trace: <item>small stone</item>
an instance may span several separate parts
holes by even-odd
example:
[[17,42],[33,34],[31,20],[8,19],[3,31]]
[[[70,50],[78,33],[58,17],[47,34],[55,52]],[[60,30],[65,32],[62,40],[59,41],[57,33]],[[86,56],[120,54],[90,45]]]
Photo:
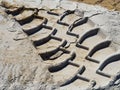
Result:
[[75,12],[76,15],[82,17],[84,17],[84,11],[79,9],[76,9]]

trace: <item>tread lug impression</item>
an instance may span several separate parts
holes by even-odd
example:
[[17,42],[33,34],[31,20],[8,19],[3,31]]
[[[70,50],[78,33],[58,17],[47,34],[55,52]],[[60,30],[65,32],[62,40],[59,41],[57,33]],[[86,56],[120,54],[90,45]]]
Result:
[[[75,10],[71,10],[57,9],[48,10],[44,9],[32,9],[23,7],[19,7],[17,8],[7,8],[6,11],[7,14],[12,14],[15,20],[20,24],[22,29],[29,39],[35,48],[37,52],[38,55],[42,58],[45,63],[49,64],[48,70],[50,73],[54,82],[61,88],[69,86],[75,86],[83,88],[85,87],[92,88],[107,85],[109,86],[116,82],[117,84],[117,81],[120,77],[120,73],[118,73],[120,70],[120,53],[115,53],[118,51],[116,46],[113,44],[112,40],[109,40],[107,36],[103,33],[101,28],[96,26],[96,23],[92,22],[92,20],[88,17],[87,17],[76,15],[76,11],[79,9]],[[23,17],[25,13],[29,14],[24,17]],[[114,76],[113,80],[111,77],[113,77]]]

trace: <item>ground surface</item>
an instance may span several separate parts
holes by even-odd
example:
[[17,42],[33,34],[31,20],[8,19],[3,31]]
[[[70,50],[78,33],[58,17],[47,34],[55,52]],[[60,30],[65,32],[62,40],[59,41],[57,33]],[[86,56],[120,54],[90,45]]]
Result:
[[120,0],[77,0],[75,1],[82,2],[95,5],[95,4],[100,5],[109,9],[118,10],[120,10]]
[[[5,0],[2,3],[0,21],[0,60],[1,64],[0,73],[0,80],[1,78],[0,89],[3,90],[15,90],[19,89],[24,90],[50,90],[54,88],[64,90],[80,90],[88,88],[89,89],[98,88],[96,89],[104,88],[109,89],[112,86],[117,85],[115,87],[119,89],[119,76],[116,82],[116,76],[119,71],[120,65],[119,67],[120,62],[119,61],[120,57],[119,53],[120,45],[120,30],[119,32],[120,24],[120,11],[110,11],[106,9],[99,6],[94,6],[88,5],[81,3],[74,3],[70,1],[53,0],[47,1],[49,0],[39,1],[41,0],[31,1],[25,1],[23,2],[18,0],[14,1]],[[8,14],[4,13],[6,8],[13,10],[13,7],[19,6],[24,5],[25,7],[22,12],[16,12],[18,13],[13,15],[8,12]],[[99,69],[100,66],[103,65],[104,61],[107,61],[106,67]],[[106,73],[106,75],[96,73],[97,70],[100,70]],[[70,12],[73,14],[65,14],[67,10],[75,10],[75,12]],[[109,60],[117,61],[109,64]],[[88,55],[92,52],[94,52],[94,55]],[[86,56],[89,56],[93,59],[86,58]],[[99,46],[104,49],[98,49]],[[110,58],[108,57],[114,57],[114,60]],[[95,52],[92,48],[97,50]],[[39,8],[37,10],[33,8]],[[87,19],[84,17],[90,17]],[[99,44],[105,42],[105,44]],[[78,25],[74,27],[73,25]],[[62,16],[66,16],[62,18]],[[104,48],[103,46],[107,46]]]

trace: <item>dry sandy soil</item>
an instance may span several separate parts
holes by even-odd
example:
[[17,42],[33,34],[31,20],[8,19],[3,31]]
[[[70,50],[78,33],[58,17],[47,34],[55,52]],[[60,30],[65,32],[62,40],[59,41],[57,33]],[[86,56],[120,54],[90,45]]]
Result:
[[[0,11],[0,90],[86,90],[84,89],[93,90],[95,89],[100,90],[114,90],[115,87],[118,90],[119,90],[120,86],[120,38],[120,11],[111,11],[107,9],[100,6],[81,3],[72,2],[68,0],[4,0],[1,4]],[[97,72],[99,69],[103,74]],[[25,6],[16,10],[20,6]],[[94,53],[93,55],[88,55],[92,52]],[[98,67],[103,66],[103,70]],[[105,64],[104,61],[108,61]],[[92,58],[91,60],[88,56]]]
[[100,5],[109,9],[120,10],[120,0],[76,0],[74,1],[82,2],[95,5],[95,4]]

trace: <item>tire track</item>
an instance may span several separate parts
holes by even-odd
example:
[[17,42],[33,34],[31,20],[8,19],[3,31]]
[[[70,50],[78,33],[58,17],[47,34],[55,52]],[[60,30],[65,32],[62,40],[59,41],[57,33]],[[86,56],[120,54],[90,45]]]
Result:
[[[5,10],[8,14],[12,14],[15,19],[19,24],[20,22],[21,27],[31,40],[36,49],[37,50],[39,55],[43,58],[44,62],[48,63],[50,66],[48,69],[53,77],[53,79],[59,86],[63,87],[72,86],[76,86],[96,88],[107,85],[110,81],[114,81],[118,79],[118,78],[114,80],[110,77],[116,76],[116,75],[119,70],[120,66],[119,67],[120,61],[120,55],[118,51],[114,45],[111,40],[109,40],[107,36],[105,36],[100,28],[96,27],[95,23],[92,22],[89,17],[81,17],[77,15],[74,13],[78,10],[62,10],[64,9],[52,10],[48,11],[44,9],[26,9],[23,7],[19,7],[21,8],[9,9]],[[111,71],[110,73],[110,69],[115,68],[113,73],[113,71]],[[29,14],[27,14],[26,13],[24,17],[24,12]],[[109,68],[105,68],[108,66]],[[119,63],[114,63],[117,62]]]

